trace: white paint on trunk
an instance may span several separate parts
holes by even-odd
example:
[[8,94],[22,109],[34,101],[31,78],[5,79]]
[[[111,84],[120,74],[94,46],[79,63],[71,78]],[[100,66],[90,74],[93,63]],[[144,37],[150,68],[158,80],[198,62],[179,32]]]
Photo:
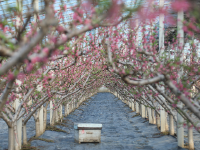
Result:
[[152,115],[152,124],[156,124],[156,123],[155,110],[153,109],[151,109]]
[[43,104],[40,108],[39,113],[39,120],[40,124],[39,122],[40,126],[40,134],[43,134],[44,127],[43,126],[44,119],[43,110]]
[[168,113],[166,111],[166,118],[165,123],[166,121],[165,129],[168,133],[169,132],[169,128],[167,120],[168,117]]
[[177,114],[177,134],[178,146],[182,147],[183,149],[184,145],[184,131],[183,124],[184,120],[182,116],[178,113]]
[[152,113],[151,108],[148,108],[148,112],[149,122],[151,125],[153,121],[152,120]]
[[158,113],[156,113],[156,123],[158,128],[160,128],[160,117]]
[[26,145],[27,143],[27,138],[26,125],[23,125],[23,145]]
[[60,115],[59,119],[61,120],[62,123],[62,115],[63,117],[62,112],[62,103],[59,108],[60,108],[60,111],[59,114],[60,112],[59,117]]
[[[22,141],[22,118],[18,119],[18,120],[16,124],[17,124],[17,134],[16,132],[17,136],[16,134],[17,138],[14,138],[18,141],[14,143],[18,146],[14,146],[17,147],[19,148],[17,149],[21,149]],[[16,99],[16,103],[15,106],[16,106],[15,110],[17,111],[18,107],[20,104],[20,103],[19,99]]]
[[139,106],[137,102],[136,103],[136,113],[139,113]]
[[174,120],[172,115],[170,113],[169,117],[170,129],[170,135],[174,135]]
[[160,127],[161,132],[165,132],[166,130],[166,113],[163,107],[161,105],[160,107],[160,121],[161,129]]
[[132,104],[132,110],[135,111],[135,106],[133,101]]
[[141,104],[141,108],[142,118],[145,118],[145,106]]
[[189,150],[194,150],[194,146],[193,133],[193,126],[192,128],[191,123],[188,123],[188,138]]
[[53,112],[53,105],[51,100],[50,103],[50,126],[52,122]]
[[14,150],[15,145],[15,141],[14,128],[12,127],[13,128],[8,128],[8,133],[9,135],[8,140],[9,138],[8,145],[8,150]]

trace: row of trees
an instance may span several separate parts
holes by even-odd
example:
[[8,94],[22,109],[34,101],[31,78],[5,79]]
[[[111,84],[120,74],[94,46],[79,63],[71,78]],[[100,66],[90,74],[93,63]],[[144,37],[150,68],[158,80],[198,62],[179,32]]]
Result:
[[[141,1],[131,1],[128,5],[121,0],[99,0],[94,1],[90,0],[77,2],[77,5],[69,8],[67,2],[61,1],[59,9],[53,7],[59,2],[48,0],[41,1],[45,6],[39,10],[39,1],[33,0],[27,12],[23,14],[23,0],[18,0],[15,7],[11,7],[7,10],[1,7],[3,13],[0,18],[0,59],[1,63],[0,70],[0,74],[1,78],[0,83],[1,94],[0,101],[0,116],[7,124],[9,128],[9,149],[19,149],[19,143],[17,143],[17,127],[20,121],[23,126],[24,145],[27,143],[26,134],[26,124],[31,117],[34,116],[36,127],[36,136],[41,135],[45,131],[47,107],[50,105],[51,110],[55,110],[51,117],[53,126],[57,110],[64,104],[66,105],[72,102],[76,102],[83,98],[91,92],[95,93],[100,86],[105,85],[113,92],[117,92],[128,100],[136,102],[151,108],[157,112],[157,116],[164,117],[166,112],[176,120],[180,125],[179,131],[183,137],[183,124],[187,123],[191,132],[193,126],[200,132],[198,124],[200,118],[199,91],[199,73],[198,42],[195,43],[199,31],[198,24],[198,16],[194,15],[197,8],[195,1],[177,0],[170,3],[170,10],[164,6],[164,0],[160,0],[159,5],[149,0],[146,4]],[[170,24],[175,23],[177,32],[166,41],[164,38],[171,34],[167,29],[165,33],[164,23]],[[44,125],[43,130],[41,130],[39,117],[41,112],[42,107]],[[184,16],[191,17],[191,20],[184,20]],[[179,146],[185,146],[182,138]],[[159,26],[155,25],[159,17]],[[174,109],[178,112],[178,116],[174,113]],[[161,131],[165,133],[165,129],[161,127]],[[72,16],[70,21],[68,16]],[[173,14],[177,14],[175,18]]]

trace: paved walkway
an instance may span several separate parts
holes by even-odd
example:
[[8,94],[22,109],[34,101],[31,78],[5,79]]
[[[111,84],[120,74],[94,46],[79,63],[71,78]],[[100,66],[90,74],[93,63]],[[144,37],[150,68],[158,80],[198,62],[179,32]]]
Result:
[[[48,143],[43,141],[35,140],[31,142],[31,146],[34,146],[41,150],[56,150],[60,149],[65,150],[138,150],[136,149],[145,150],[173,150],[182,149],[177,147],[177,138],[170,136],[160,136],[155,133],[160,133],[156,126],[157,125],[151,125],[144,119],[139,116],[133,117],[136,114],[120,100],[113,95],[109,93],[99,93],[94,96],[83,105],[82,105],[76,110],[65,118],[63,119],[68,122],[66,123],[67,127],[59,126],[58,127],[71,133],[68,134],[66,133],[62,133],[51,131],[47,131],[40,137],[43,138],[50,139],[55,141],[55,143]],[[101,139],[101,143],[85,143],[79,144],[74,142],[74,133],[73,124],[74,122],[89,123],[102,123],[103,125]]]

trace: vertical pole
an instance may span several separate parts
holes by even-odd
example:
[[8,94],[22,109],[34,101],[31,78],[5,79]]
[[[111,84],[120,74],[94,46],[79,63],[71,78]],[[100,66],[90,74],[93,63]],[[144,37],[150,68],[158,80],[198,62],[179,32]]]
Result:
[[[159,50],[161,57],[164,51],[164,14],[162,13],[160,13],[159,18]],[[164,0],[160,0],[159,3],[160,8],[163,8],[164,4]]]
[[[184,15],[183,10],[182,10],[178,12],[177,23],[177,33],[178,37],[177,35],[178,41],[179,41],[178,46],[181,47],[184,45],[184,36],[183,25]],[[182,147],[183,149],[184,147],[184,131],[183,124],[184,120],[182,116],[177,112],[178,113],[177,116],[177,132],[178,146]],[[181,77],[183,73],[183,69],[181,68],[180,68],[178,80],[179,83],[180,81],[180,77]],[[182,64],[183,60],[183,55],[181,55],[180,57],[180,61]],[[182,108],[182,104],[181,102],[177,105],[180,105],[180,108]],[[178,51],[181,52],[182,52],[182,48],[181,50]]]
[[[160,13],[159,18],[159,49],[160,55],[161,57],[164,51],[164,14],[162,13]],[[160,118],[161,132],[165,132],[165,124],[166,126],[165,120],[166,118],[165,111],[160,105]],[[159,3],[160,8],[163,8],[164,4],[164,0],[160,0]]]

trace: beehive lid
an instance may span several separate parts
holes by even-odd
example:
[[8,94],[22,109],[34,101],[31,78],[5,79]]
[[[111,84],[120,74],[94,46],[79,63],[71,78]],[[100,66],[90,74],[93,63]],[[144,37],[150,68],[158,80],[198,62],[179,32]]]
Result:
[[85,130],[101,130],[102,128],[102,124],[92,123],[74,123],[74,129],[80,130],[78,129],[82,130],[80,129]]

